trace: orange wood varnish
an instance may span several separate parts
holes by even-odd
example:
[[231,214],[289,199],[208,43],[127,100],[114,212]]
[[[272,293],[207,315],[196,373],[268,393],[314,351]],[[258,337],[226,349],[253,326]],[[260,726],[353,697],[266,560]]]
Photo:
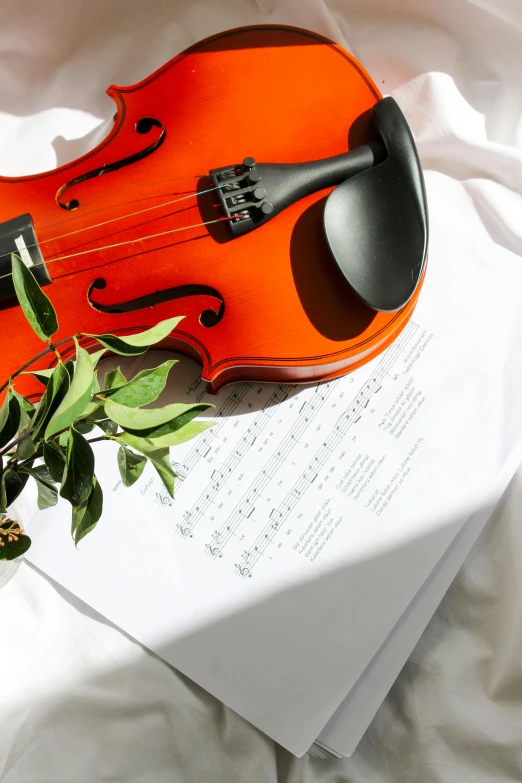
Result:
[[[242,380],[304,383],[336,377],[375,357],[396,338],[412,314],[421,286],[404,309],[395,313],[374,313],[349,291],[327,249],[321,220],[328,188],[296,202],[264,226],[240,238],[232,239],[224,222],[149,239],[144,237],[220,217],[215,194],[191,198],[132,216],[136,212],[212,186],[207,171],[252,156],[259,162],[300,162],[339,154],[372,138],[366,114],[382,96],[364,69],[341,47],[317,35],[291,27],[261,26],[229,31],[198,43],[135,86],[108,89],[118,107],[112,132],[95,150],[70,164],[36,176],[0,179],[0,222],[29,211],[53,283],[44,289],[56,308],[60,326],[55,342],[80,331],[123,333],[144,329],[167,317],[185,316],[167,344],[202,362],[202,376],[214,392],[226,383]],[[106,304],[122,302],[179,285],[206,285],[218,290],[226,304],[223,318],[214,328],[201,325],[200,314],[219,305],[213,296],[190,296],[125,314],[104,314],[94,309],[86,298],[90,284],[102,277],[106,288],[94,292],[97,301]],[[44,347],[28,326],[19,307],[12,302],[0,308],[0,332],[4,337],[0,361],[0,382]],[[71,186],[61,198],[79,200],[79,208],[68,212],[57,204],[57,193],[66,183],[90,171],[133,154],[152,143],[160,131],[154,126],[147,135],[136,133],[136,123],[147,116],[159,120],[167,132],[163,144],[147,157],[113,172]],[[41,393],[42,387],[29,377],[20,377],[14,386],[23,393]],[[84,251],[131,240],[136,243],[90,253]],[[49,367],[57,358],[50,355],[38,364]]]

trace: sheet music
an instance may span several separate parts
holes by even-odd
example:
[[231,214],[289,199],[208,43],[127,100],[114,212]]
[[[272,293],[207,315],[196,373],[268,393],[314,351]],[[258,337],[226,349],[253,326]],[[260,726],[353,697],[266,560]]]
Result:
[[[402,484],[406,481],[424,437],[411,425],[427,398],[415,383],[414,365],[429,348],[433,335],[412,320],[392,346],[367,371],[303,389],[294,386],[238,384],[214,397],[207,394],[200,376],[190,377],[198,368],[185,361],[177,371],[176,400],[184,388],[184,401],[211,402],[216,406],[206,416],[216,423],[203,437],[170,452],[177,477],[173,502],[155,472],[148,470],[133,489],[159,507],[165,521],[172,521],[187,553],[198,560],[204,553],[242,580],[260,577],[266,565],[292,557],[314,563],[335,538],[335,532],[346,516],[346,503],[364,506],[378,516],[385,514]],[[361,446],[362,438],[367,442],[384,434],[376,450]],[[127,491],[117,479],[114,490],[125,504]],[[154,364],[150,356],[139,367]]]
[[414,648],[483,529],[520,464],[521,448],[500,474],[496,483],[491,489],[488,503],[468,519],[427,579],[367,668],[323,729],[311,751],[311,755],[316,755],[320,758],[351,756]]
[[[174,502],[166,496],[155,470],[149,466],[131,489],[121,486],[113,443],[96,444],[97,471],[103,479],[104,514],[96,529],[74,549],[70,539],[70,509],[66,502],[37,515],[28,530],[33,539],[29,560],[297,755],[305,753],[379,648],[471,513],[487,501],[490,488],[522,438],[522,374],[519,357],[522,353],[522,271],[512,254],[460,236],[456,227],[443,224],[432,237],[428,278],[411,323],[385,352],[351,374],[323,384],[305,386],[238,384],[209,396],[195,363],[186,359],[174,366],[165,401],[206,401],[215,405],[203,415],[217,423],[201,437],[172,450],[171,457],[177,473]],[[164,357],[151,354],[133,368],[157,365]]]

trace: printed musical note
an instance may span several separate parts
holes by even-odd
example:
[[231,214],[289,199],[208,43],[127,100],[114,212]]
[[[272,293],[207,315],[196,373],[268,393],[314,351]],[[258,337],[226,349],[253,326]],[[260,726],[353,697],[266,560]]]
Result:
[[220,547],[214,547],[210,545],[206,544],[207,553],[214,558],[219,558],[223,557],[223,556],[219,548]]
[[[361,414],[367,407],[369,400],[382,386],[378,385],[398,357],[404,344],[409,340],[418,327],[411,321],[397,342],[386,351],[371,378],[362,387],[345,410],[340,415],[323,442],[300,477],[289,490],[279,505],[271,510],[268,519],[263,528],[256,534],[248,552],[244,554],[240,563],[236,565],[237,573],[241,576],[241,569],[248,569],[248,575],[252,576],[253,571],[269,544],[273,542],[286,518],[290,515],[297,504],[302,502],[307,490],[319,474],[319,469],[324,467],[348,430],[361,419]],[[276,466],[285,452],[284,446],[273,455]],[[266,466],[259,476],[266,476]],[[277,525],[273,522],[277,518]]]
[[172,501],[170,500],[168,495],[164,495],[160,493],[156,492],[156,502],[160,504],[162,506],[172,506]]
[[[220,544],[222,549],[230,542],[237,529],[246,519],[251,517],[258,497],[262,497],[263,491],[275,477],[283,462],[286,462],[293,449],[297,447],[299,436],[305,431],[307,424],[303,416],[299,415],[291,429],[285,435],[265,465],[251,484],[228,518],[227,523],[222,526],[221,530],[223,534]],[[334,391],[338,381],[332,381],[323,389],[323,393],[319,395],[319,402],[311,410],[309,421],[320,412],[322,406]],[[270,412],[270,408],[265,405],[264,412]],[[263,423],[261,419],[256,419],[256,423]]]
[[[215,505],[215,498],[231,478],[260,433],[274,414],[276,403],[287,398],[289,391],[286,387],[278,387],[272,394],[267,402],[248,429],[240,438],[224,462],[213,470],[211,474],[211,480],[202,492],[192,508],[192,515],[190,523],[190,528],[192,532],[211,504]],[[234,399],[235,393],[230,397]]]

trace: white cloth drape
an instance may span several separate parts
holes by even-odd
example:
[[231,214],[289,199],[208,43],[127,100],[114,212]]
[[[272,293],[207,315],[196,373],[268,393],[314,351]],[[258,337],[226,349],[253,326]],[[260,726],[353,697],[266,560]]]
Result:
[[[522,469],[516,477],[352,758],[331,763],[290,757],[257,731],[28,565],[22,564],[12,580],[0,591],[0,782],[5,783],[166,783],[171,781],[203,783],[466,783],[512,783],[522,779]],[[522,90],[519,83],[522,54],[522,3],[518,0],[278,0],[61,0],[3,0],[0,11],[0,171],[5,175],[36,173],[70,161],[94,146],[108,132],[114,107],[105,92],[110,82],[125,85],[139,81],[191,43],[220,30],[252,23],[277,22],[311,28],[344,44],[361,61],[384,93],[392,93],[402,106],[415,133],[426,176],[453,180],[457,208],[479,239],[485,230],[497,243],[522,256]]]

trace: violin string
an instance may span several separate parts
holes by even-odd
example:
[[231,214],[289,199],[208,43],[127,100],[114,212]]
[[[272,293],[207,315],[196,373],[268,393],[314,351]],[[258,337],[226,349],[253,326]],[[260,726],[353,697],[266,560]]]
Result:
[[[221,189],[224,185],[222,185],[196,192],[149,207],[95,224],[91,225],[57,236],[47,239],[42,240],[39,242],[26,245],[27,249],[36,247],[63,239],[70,236],[105,226],[113,222],[136,216],[159,208],[164,207],[207,193]],[[0,259],[10,256],[10,252],[0,255]]]
[[41,241],[47,243],[89,230],[102,227],[114,222],[124,219],[140,215],[153,210],[171,205],[194,197],[221,189],[224,185],[220,185],[204,190],[191,193],[165,202],[114,218],[92,225],[66,233],[56,237]]
[[[102,201],[107,198],[137,188],[151,187],[153,186],[170,184],[174,182],[191,179],[202,179],[205,175],[187,175],[187,176],[155,181],[147,183],[138,183],[127,185],[112,191],[109,191],[100,196],[82,202],[82,207],[86,207],[99,201]],[[35,227],[49,228],[53,226],[60,225],[74,219],[79,219],[85,216],[83,212],[76,214],[70,214],[63,218],[52,223],[47,223],[48,220],[58,217],[55,211],[38,219],[35,223]],[[149,196],[148,198],[158,197],[170,194],[160,194],[157,196]],[[129,202],[124,202],[124,205],[130,203],[140,199],[134,199]],[[94,211],[102,211],[101,209]]]
[[[179,227],[154,234],[100,247],[85,250],[70,254],[60,256],[57,258],[51,259],[44,262],[39,262],[31,266],[30,269],[43,265],[47,266],[52,263],[88,254],[97,253],[110,249],[116,248],[175,233],[196,228],[202,227],[220,222],[234,220],[238,217],[248,217],[247,214],[239,213],[231,217],[223,217],[186,226]],[[12,272],[0,275],[0,279],[6,278],[12,276]]]

